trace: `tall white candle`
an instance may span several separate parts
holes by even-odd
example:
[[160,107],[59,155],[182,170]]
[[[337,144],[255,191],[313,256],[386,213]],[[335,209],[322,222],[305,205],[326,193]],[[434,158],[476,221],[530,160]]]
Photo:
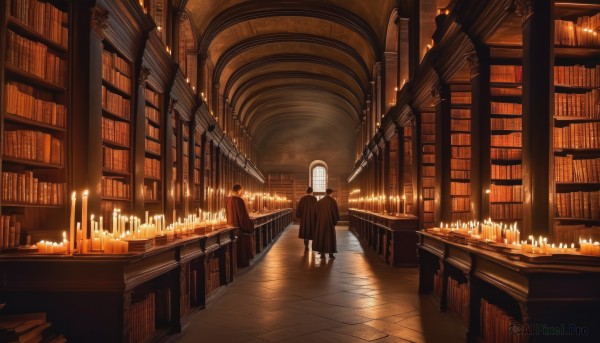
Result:
[[87,215],[88,209],[88,190],[83,191],[82,200],[82,246],[80,250],[81,253],[87,253],[87,237],[88,219]]
[[72,192],[71,203],[71,209],[70,224],[69,245],[69,253],[72,254],[74,253],[75,231],[75,222],[76,200],[76,192]]
[[112,230],[112,234],[115,234],[117,230],[117,213],[115,209],[113,212],[113,217]]
[[99,230],[101,234],[103,230],[103,216],[100,216],[99,223]]

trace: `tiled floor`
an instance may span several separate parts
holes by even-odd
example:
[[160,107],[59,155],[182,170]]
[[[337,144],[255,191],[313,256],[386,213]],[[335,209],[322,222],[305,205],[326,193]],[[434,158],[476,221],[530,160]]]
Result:
[[297,238],[298,226],[294,225],[288,228],[269,251],[248,269],[243,271],[232,285],[220,291],[216,298],[208,304],[206,309],[197,313],[182,334],[172,338],[172,342],[307,342],[315,343],[332,342],[366,342],[465,342],[465,336],[456,319],[440,312],[432,296],[421,296],[417,295],[418,269],[414,268],[405,269],[389,267],[369,249],[363,249],[356,237],[343,226],[337,227],[338,252],[335,259],[320,259],[316,253],[304,251],[302,241]]

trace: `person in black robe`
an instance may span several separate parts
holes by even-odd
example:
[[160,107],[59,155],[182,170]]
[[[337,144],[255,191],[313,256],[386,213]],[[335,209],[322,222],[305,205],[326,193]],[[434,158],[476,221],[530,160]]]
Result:
[[321,258],[325,258],[325,253],[329,253],[329,257],[333,259],[335,258],[333,254],[337,252],[335,226],[339,220],[339,212],[337,202],[331,196],[333,189],[327,189],[324,197],[317,202],[316,210],[317,216],[317,230],[316,230],[312,245],[313,251],[317,251],[321,253]]
[[237,246],[237,263],[238,267],[245,267],[249,266],[249,262],[254,256],[253,242],[254,238],[254,224],[249,216],[249,214],[244,201],[241,197],[243,190],[241,185],[237,184],[233,186],[233,191],[231,196],[226,197],[226,212],[227,224],[228,226],[237,228],[235,232],[238,237]]
[[296,212],[296,217],[300,219],[299,238],[304,239],[305,251],[309,251],[309,241],[314,239],[314,234],[316,227],[316,207],[317,201],[316,197],[312,195],[313,191],[312,187],[308,187],[305,195],[300,199]]

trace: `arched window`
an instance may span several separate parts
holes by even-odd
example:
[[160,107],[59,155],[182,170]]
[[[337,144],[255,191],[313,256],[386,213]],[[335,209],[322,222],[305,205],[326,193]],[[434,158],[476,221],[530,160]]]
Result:
[[310,164],[309,169],[309,185],[313,188],[314,194],[317,198],[321,198],[325,193],[327,186],[328,177],[327,172],[327,164],[323,161],[319,160],[315,160]]

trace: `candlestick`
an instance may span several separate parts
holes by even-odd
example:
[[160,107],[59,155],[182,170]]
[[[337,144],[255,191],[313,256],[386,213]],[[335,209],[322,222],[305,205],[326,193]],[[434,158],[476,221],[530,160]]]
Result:
[[69,243],[69,254],[73,254],[74,250],[75,238],[75,221],[76,199],[76,192],[72,192],[71,203],[71,209],[70,222]]
[[87,253],[87,231],[88,225],[87,221],[88,219],[87,214],[88,210],[87,205],[88,207],[88,190],[83,191],[82,200],[82,246],[80,250],[81,253]]

